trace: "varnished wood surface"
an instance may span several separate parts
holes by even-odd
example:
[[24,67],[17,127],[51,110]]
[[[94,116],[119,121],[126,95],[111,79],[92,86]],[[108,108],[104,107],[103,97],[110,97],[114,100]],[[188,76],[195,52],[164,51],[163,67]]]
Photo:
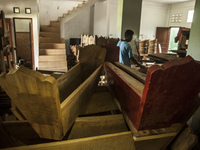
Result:
[[130,75],[138,80],[144,84],[146,79],[146,74],[139,72],[137,69],[129,67],[125,65],[118,62],[113,63],[118,67],[126,72]]
[[[146,79],[145,84],[143,88],[138,84],[132,82],[132,78],[118,69],[107,63],[106,64],[107,77],[109,85],[114,93],[133,124],[137,130],[154,129],[168,127],[177,121],[190,104],[195,98],[200,91],[200,77],[200,64],[192,59],[189,55],[187,57],[178,61],[172,61],[165,63],[162,67],[155,65],[149,68]],[[140,86],[143,91],[140,95],[135,92]]]
[[[84,150],[109,150],[113,149],[126,150],[134,150],[134,146],[132,138],[132,135],[130,131],[125,132],[111,134],[98,136],[91,137],[65,141],[48,143],[44,144],[32,145],[29,146],[15,147],[15,150],[59,150]],[[8,148],[5,150],[13,150],[13,148]]]

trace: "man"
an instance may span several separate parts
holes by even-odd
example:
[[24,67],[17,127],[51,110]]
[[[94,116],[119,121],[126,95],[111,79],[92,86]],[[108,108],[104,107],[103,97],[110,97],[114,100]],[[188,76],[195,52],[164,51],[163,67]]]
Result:
[[132,60],[134,64],[135,64],[141,67],[145,67],[143,66],[134,58],[131,46],[130,45],[128,42],[132,42],[131,41],[133,37],[134,33],[132,30],[126,30],[125,34],[125,38],[124,39],[119,41],[117,45],[118,46],[120,47],[119,60],[119,62],[128,66],[131,67],[131,61],[129,60]]

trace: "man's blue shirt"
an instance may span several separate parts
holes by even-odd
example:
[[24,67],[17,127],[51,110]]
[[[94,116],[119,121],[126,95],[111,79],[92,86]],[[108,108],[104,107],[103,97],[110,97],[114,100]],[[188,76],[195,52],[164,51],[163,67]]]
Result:
[[133,57],[132,49],[129,43],[125,41],[119,41],[117,45],[118,46],[120,47],[119,58],[119,62],[128,66],[131,67],[131,65],[130,58]]

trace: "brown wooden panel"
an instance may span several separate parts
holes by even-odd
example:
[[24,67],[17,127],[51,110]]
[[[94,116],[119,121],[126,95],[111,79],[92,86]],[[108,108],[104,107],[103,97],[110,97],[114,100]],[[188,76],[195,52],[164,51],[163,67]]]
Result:
[[[159,43],[161,45],[162,53],[167,53],[168,51],[169,42],[170,34],[170,28],[168,27],[157,27],[156,30],[156,36],[157,42],[157,46],[159,46]],[[159,47],[157,47],[157,53],[159,53]]]

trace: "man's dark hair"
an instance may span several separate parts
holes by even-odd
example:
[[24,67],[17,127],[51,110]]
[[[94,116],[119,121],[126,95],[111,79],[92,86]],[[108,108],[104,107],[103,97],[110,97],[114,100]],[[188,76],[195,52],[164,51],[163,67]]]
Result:
[[134,31],[128,29],[128,30],[125,31],[125,38],[130,37],[128,36],[133,36],[134,35]]

